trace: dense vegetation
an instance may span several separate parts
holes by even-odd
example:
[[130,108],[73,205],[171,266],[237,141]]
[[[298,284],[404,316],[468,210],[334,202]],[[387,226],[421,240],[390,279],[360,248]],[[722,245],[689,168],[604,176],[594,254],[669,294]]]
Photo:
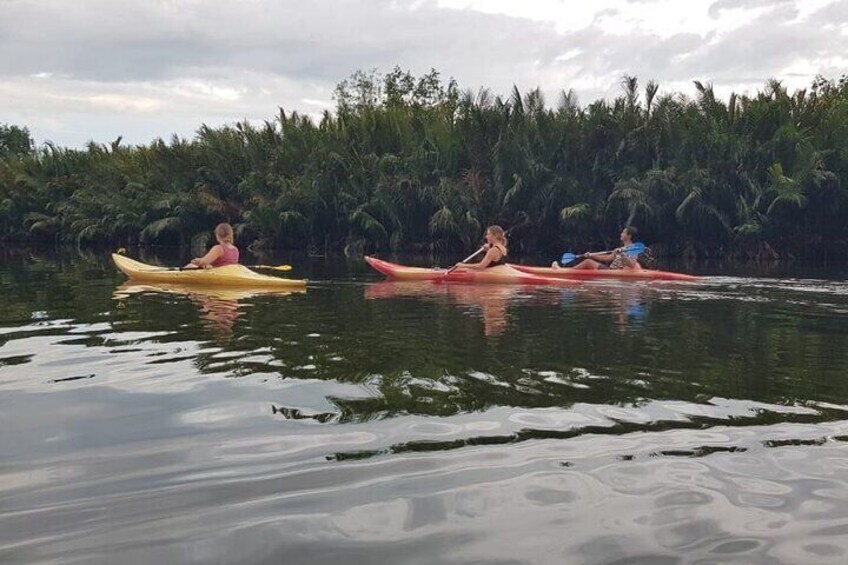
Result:
[[564,92],[555,108],[546,106],[539,89],[497,98],[486,90],[462,93],[453,81],[444,84],[435,70],[419,78],[397,69],[386,75],[358,72],[336,87],[337,110],[317,120],[284,111],[260,127],[245,123],[218,128],[202,126],[192,141],[178,138],[137,147],[91,143],[82,151],[48,144],[34,149],[26,128],[0,125],[0,238],[7,240],[64,240],[113,244],[187,243],[222,220],[235,224],[240,244],[357,251],[399,249],[454,250],[475,248],[486,224],[498,223],[510,230],[514,249],[551,252],[613,243],[621,225],[631,222],[641,227],[644,240],[669,253],[705,255],[721,253],[750,256],[848,254],[848,76],[836,81],[819,78],[807,89],[790,93],[777,81],[771,81],[755,96],[732,95],[726,100],[717,98],[711,86],[696,82],[696,97],[660,93],[654,81],[640,89],[635,78],[623,77],[620,97],[580,107],[572,92]]

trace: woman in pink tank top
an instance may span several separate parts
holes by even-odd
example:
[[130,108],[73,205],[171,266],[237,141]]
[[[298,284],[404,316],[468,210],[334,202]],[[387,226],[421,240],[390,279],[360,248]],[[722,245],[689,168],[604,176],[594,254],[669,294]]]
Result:
[[200,258],[192,259],[190,264],[202,268],[218,267],[228,265],[237,264],[239,260],[239,250],[234,244],[234,233],[231,225],[227,223],[221,223],[215,229],[215,234],[218,244],[212,247],[207,254]]

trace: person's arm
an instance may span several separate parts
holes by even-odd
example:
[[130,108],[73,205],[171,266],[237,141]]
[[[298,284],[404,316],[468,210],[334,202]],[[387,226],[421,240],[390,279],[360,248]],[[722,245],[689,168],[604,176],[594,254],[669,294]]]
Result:
[[191,259],[191,264],[201,268],[208,268],[218,259],[223,255],[223,249],[221,245],[216,245],[211,248],[207,254],[200,258]]
[[478,263],[471,264],[463,263],[458,263],[457,265],[459,269],[477,270],[482,270],[488,267],[491,263],[500,259],[503,253],[496,247],[494,246],[488,249],[482,260]]
[[584,253],[582,258],[592,259],[598,262],[609,263],[613,261],[615,257],[615,252],[609,252],[607,253]]

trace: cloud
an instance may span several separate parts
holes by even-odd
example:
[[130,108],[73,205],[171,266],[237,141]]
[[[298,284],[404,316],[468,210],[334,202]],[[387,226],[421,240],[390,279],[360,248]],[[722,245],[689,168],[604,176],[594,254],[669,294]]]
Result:
[[[197,122],[271,118],[278,106],[316,112],[316,104],[302,104],[302,99],[321,100],[324,108],[332,104],[332,87],[357,69],[379,68],[386,71],[398,64],[420,74],[435,66],[446,76],[458,76],[470,87],[484,85],[507,91],[514,81],[529,87],[541,82],[537,62],[553,59],[558,37],[551,24],[467,11],[439,9],[433,2],[346,1],[338,2],[156,2],[129,0],[119,3],[96,1],[69,3],[46,0],[40,3],[13,3],[0,22],[0,108],[13,108],[15,117],[29,125],[32,116],[49,115],[70,125],[86,112],[99,115],[104,123],[109,106],[122,113],[108,133],[91,132],[92,137],[116,138],[128,113],[145,114],[155,107],[157,116],[148,115],[149,131],[125,137],[142,143],[158,135],[169,136],[167,119],[194,113]],[[63,140],[71,138],[33,128],[38,137]],[[43,21],[37,32],[22,22]],[[74,132],[84,129],[81,124],[68,126]],[[51,15],[63,11],[61,22]]]
[[[0,75],[55,73],[86,80],[115,81],[168,79],[183,75],[188,68],[234,68],[257,72],[268,72],[310,80],[337,81],[359,68],[393,66],[399,59],[425,70],[455,54],[472,65],[491,55],[517,61],[525,59],[514,49],[518,43],[531,52],[539,50],[539,34],[543,43],[556,39],[550,25],[467,11],[443,10],[430,2],[423,3],[368,0],[273,2],[153,2],[138,0],[73,2],[47,0],[36,3],[13,3],[0,24]],[[21,25],[23,21],[40,22],[38,26]],[[53,15],[62,12],[61,20]]]
[[[715,31],[705,34],[679,33],[665,37],[646,31],[635,29],[626,34],[611,32],[596,24],[563,36],[564,42],[571,47],[567,60],[581,89],[581,100],[587,100],[586,90],[593,96],[609,96],[616,93],[618,80],[622,74],[636,75],[644,81],[655,79],[664,84],[685,85],[695,80],[712,82],[725,90],[737,87],[749,90],[760,86],[770,78],[786,79],[791,87],[807,86],[816,73],[834,69],[840,60],[839,56],[848,50],[848,36],[844,33],[821,33],[821,18],[836,19],[842,15],[843,6],[827,5],[806,17],[800,17],[797,8],[788,1],[755,11],[755,15],[721,32]],[[793,73],[787,76],[786,72],[793,69]]]
[[771,7],[780,4],[789,4],[794,5],[794,0],[716,0],[709,8],[708,13],[711,17],[716,18],[720,15],[722,11],[740,9],[750,9],[764,7]]
[[843,35],[848,31],[848,2],[838,1],[829,4],[823,7],[811,15],[809,20],[812,25],[819,25],[828,28],[838,27],[841,28]]
[[594,17],[594,21],[598,21],[603,19],[606,17],[613,17],[619,14],[619,10],[612,8],[607,8],[596,12]]
[[800,59],[815,60],[826,57],[828,53],[845,53],[848,48],[848,39],[845,35],[824,33],[815,22],[815,17],[796,22],[797,9],[783,2],[748,24],[718,38],[688,59],[682,69],[684,73],[711,77],[715,81],[728,82],[746,80],[764,81],[770,78],[780,78],[784,69]]
[[419,75],[434,67],[466,88],[490,87],[495,93],[508,93],[514,83],[522,90],[540,86],[552,102],[561,89],[575,88],[583,102],[618,93],[620,76],[625,73],[671,85],[687,85],[694,79],[711,81],[719,88],[748,87],[788,72],[799,85],[826,70],[837,70],[846,47],[846,2],[783,0],[776,4],[762,0],[693,0],[684,4],[667,0],[598,0],[592,7],[567,6],[553,0],[525,3],[486,0],[288,0],[88,0],[80,2],[0,0],[0,114],[3,120],[30,126],[37,138],[75,145],[124,135],[128,141],[141,143],[176,132],[188,136],[202,123],[271,119],[279,106],[317,114],[332,105],[333,86],[357,69],[391,70],[396,64]]

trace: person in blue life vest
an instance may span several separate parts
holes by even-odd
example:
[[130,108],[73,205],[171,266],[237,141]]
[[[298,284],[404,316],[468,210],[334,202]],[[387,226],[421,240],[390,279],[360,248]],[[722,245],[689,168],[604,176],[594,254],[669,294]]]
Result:
[[[624,251],[627,247],[632,245],[636,237],[638,237],[638,229],[634,226],[627,226],[621,230],[620,237],[621,247],[610,252],[590,253],[588,252],[579,257],[583,260],[576,265],[569,268],[585,270],[610,269],[616,270],[623,269],[641,270],[641,267],[635,257],[629,257]],[[552,265],[553,268],[562,268],[556,261]]]

